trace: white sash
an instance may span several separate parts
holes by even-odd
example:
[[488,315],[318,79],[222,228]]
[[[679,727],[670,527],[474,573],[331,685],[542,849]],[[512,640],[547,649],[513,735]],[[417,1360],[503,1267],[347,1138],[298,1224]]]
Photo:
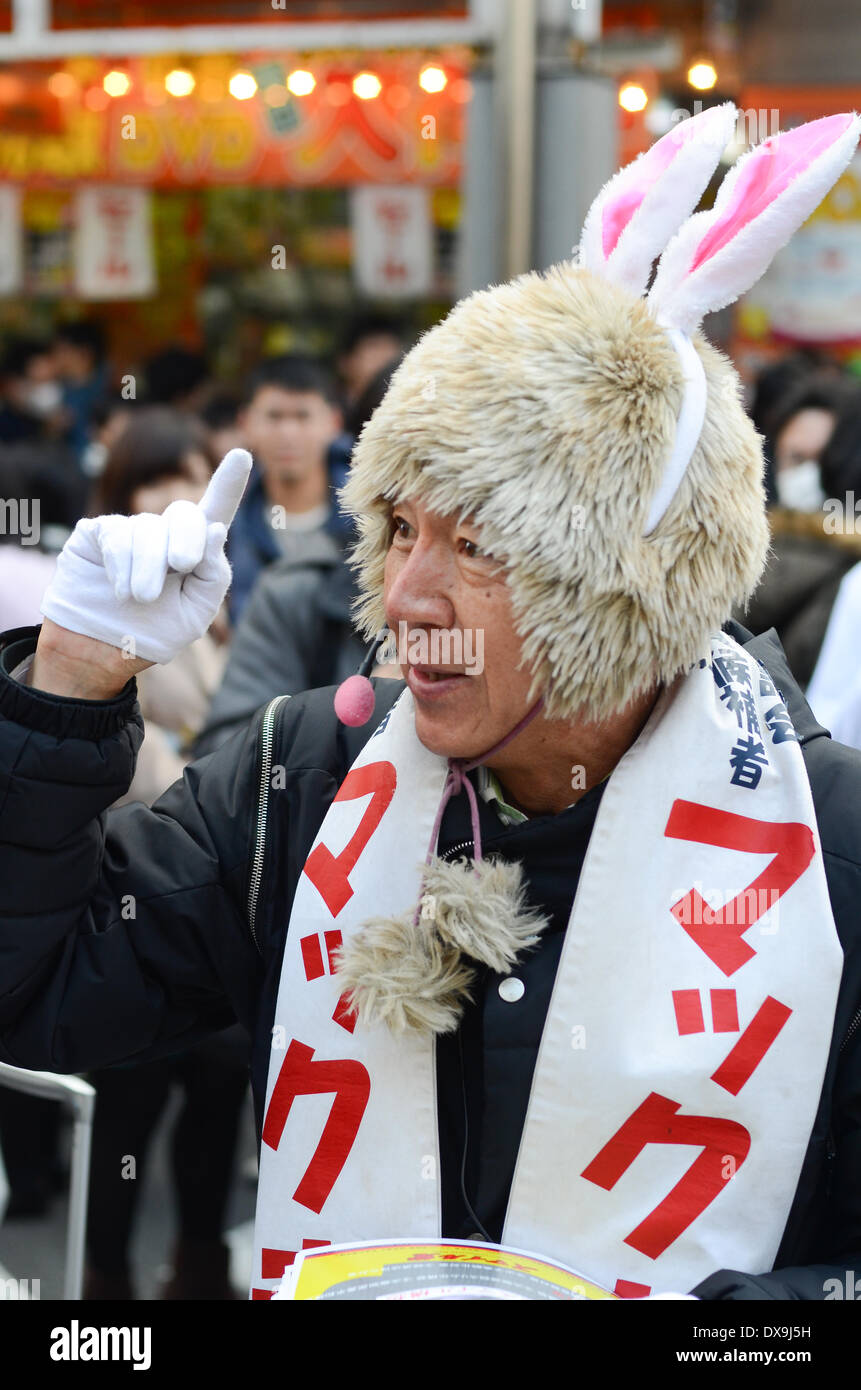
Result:
[[[842,953],[831,914],[808,779],[788,715],[766,672],[730,638],[716,634],[710,656],[662,695],[641,735],[617,766],[605,788],[575,898],[540,1048],[502,1241],[564,1262],[596,1282],[625,1294],[685,1290],[723,1266],[760,1273],[772,1267],[794,1194],[821,1092],[842,968]],[[428,752],[416,738],[412,697],[406,691],[360,754],[323,822],[296,891],[286,942],[268,1079],[256,1228],[252,1297],[270,1298],[296,1251],[321,1243],[441,1235],[434,1042],[430,1039],[393,1037],[384,1027],[363,1028],[344,1015],[328,955],[372,915],[407,912],[418,900],[423,859],[445,781],[446,761]]]

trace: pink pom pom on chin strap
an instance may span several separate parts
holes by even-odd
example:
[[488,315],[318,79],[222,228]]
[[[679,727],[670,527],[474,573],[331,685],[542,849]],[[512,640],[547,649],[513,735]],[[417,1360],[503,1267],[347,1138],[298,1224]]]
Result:
[[367,723],[373,712],[375,705],[375,697],[373,687],[369,679],[362,675],[353,675],[344,681],[337,690],[334,699],[335,712],[339,720],[348,727],[360,727]]

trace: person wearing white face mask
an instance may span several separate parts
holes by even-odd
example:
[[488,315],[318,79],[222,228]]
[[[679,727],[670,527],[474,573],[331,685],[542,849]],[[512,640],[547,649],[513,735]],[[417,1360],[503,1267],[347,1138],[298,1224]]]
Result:
[[805,383],[800,392],[789,399],[780,414],[774,434],[777,497],[781,507],[806,512],[818,512],[825,499],[819,468],[819,458],[833,432],[841,383],[827,379]]
[[774,462],[777,505],[768,512],[772,538],[771,555],[766,572],[746,612],[737,616],[754,632],[777,629],[794,676],[804,688],[812,678],[836,594],[847,571],[861,559],[861,533],[829,522],[828,498],[840,495],[850,484],[840,483],[843,472],[832,452],[835,428],[858,395],[858,388],[842,378],[823,371],[812,374],[775,410],[770,432]]
[[38,340],[25,337],[17,337],[6,341],[0,373],[0,444],[12,444],[44,438],[51,433],[54,419],[62,404],[62,390],[54,372],[53,364],[47,346]]

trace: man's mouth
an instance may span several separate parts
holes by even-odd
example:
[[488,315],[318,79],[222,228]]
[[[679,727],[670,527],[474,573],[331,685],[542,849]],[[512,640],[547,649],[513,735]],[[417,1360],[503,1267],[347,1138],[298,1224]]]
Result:
[[441,696],[470,678],[467,673],[449,668],[435,668],[413,664],[410,664],[407,675],[407,684],[415,695],[426,696],[431,692]]

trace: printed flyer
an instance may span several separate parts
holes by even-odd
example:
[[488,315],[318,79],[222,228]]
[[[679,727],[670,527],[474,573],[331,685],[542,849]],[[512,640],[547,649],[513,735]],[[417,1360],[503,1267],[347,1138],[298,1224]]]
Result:
[[567,1267],[515,1249],[480,1242],[429,1240],[350,1244],[312,1248],[299,1253],[272,1301],[304,1300],[407,1301],[420,1300],[615,1300],[618,1296],[594,1284]]

